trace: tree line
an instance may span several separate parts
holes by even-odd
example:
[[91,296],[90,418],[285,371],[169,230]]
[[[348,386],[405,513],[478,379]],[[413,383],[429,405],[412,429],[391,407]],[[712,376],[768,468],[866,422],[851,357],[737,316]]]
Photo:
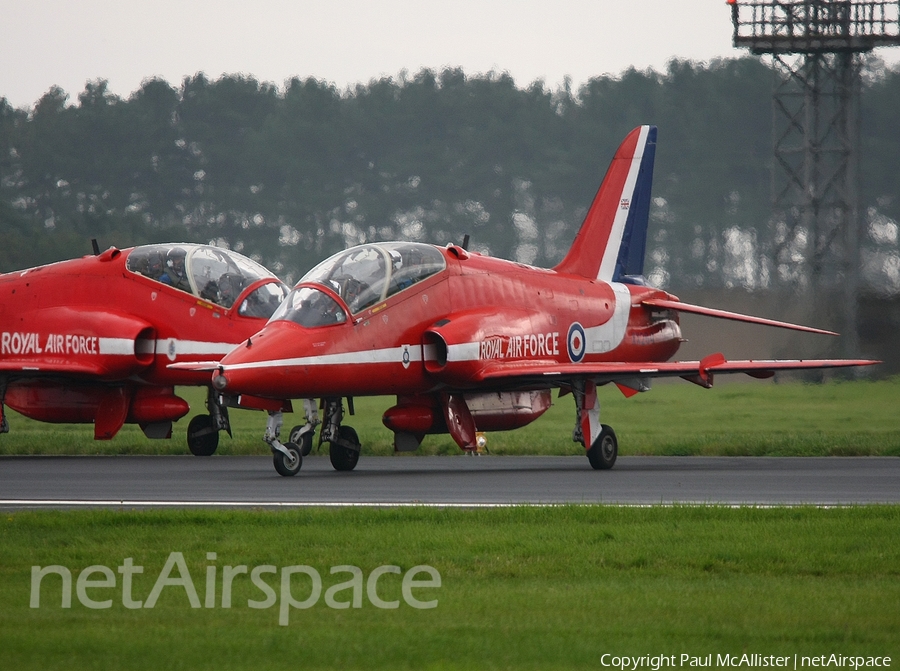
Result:
[[[506,73],[469,76],[457,68],[375,80],[343,90],[317,79],[292,79],[281,88],[240,74],[212,80],[203,74],[187,77],[178,86],[151,78],[126,99],[112,94],[103,80],[89,82],[75,100],[54,86],[30,109],[16,109],[0,97],[0,272],[89,253],[89,238],[97,238],[103,247],[166,241],[214,242],[258,259],[290,283],[331,252],[369,240],[402,239],[444,244],[470,234],[472,249],[541,266],[554,265],[568,248],[620,140],[634,127],[647,122],[660,126],[646,273],[662,287],[771,287],[777,280],[747,266],[767,250],[772,182],[772,68],[758,58],[746,57],[702,64],[673,59],[664,72],[628,70],[619,75],[593,78],[575,92],[568,84],[552,90],[540,81],[520,89]],[[860,167],[865,248],[877,262],[866,278],[879,291],[900,292],[897,222],[900,218],[900,139],[895,129],[900,100],[900,69],[887,69],[873,59],[866,68],[861,117],[863,149]]]

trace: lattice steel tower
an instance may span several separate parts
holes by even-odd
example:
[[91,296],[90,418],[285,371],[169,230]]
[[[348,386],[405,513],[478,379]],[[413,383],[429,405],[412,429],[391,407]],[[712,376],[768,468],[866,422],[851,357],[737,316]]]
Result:
[[859,341],[857,332],[860,218],[858,162],[860,141],[859,108],[863,55],[876,47],[900,45],[900,5],[899,1],[813,0],[787,1],[771,0],[727,0],[731,4],[735,47],[747,47],[753,54],[771,56],[777,77],[773,95],[773,138],[775,166],[773,172],[773,261],[778,279],[808,281],[811,307],[823,318],[837,306],[846,356],[858,356]]

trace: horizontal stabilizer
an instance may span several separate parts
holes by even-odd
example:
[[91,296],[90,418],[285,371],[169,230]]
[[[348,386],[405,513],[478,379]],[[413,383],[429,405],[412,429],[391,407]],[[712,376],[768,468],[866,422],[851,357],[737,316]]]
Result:
[[837,336],[836,332],[769,319],[684,303],[683,302],[663,299],[647,299],[642,301],[642,305],[667,309],[725,319],[789,329],[817,334]]

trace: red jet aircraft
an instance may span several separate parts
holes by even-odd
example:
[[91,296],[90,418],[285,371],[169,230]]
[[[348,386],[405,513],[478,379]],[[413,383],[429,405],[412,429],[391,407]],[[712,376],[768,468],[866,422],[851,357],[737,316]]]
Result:
[[[611,469],[617,457],[617,439],[611,427],[600,423],[596,386],[614,382],[627,396],[648,389],[651,377],[679,376],[709,388],[716,373],[745,373],[758,378],[771,377],[775,371],[869,365],[876,362],[861,360],[727,361],[722,354],[712,354],[700,361],[669,361],[683,340],[677,313],[684,312],[834,335],[826,331],[682,303],[675,296],[647,285],[642,278],[657,130],[652,125],[634,129],[621,144],[568,254],[553,270],[478,255],[454,244],[445,248],[410,242],[373,243],[340,252],[315,267],[300,281],[263,329],[220,360],[211,385],[224,395],[244,395],[258,408],[268,398],[270,414],[265,439],[273,449],[275,468],[281,475],[295,475],[310,449],[315,428],[321,423],[319,442],[330,442],[330,459],[337,471],[354,469],[361,449],[356,432],[342,423],[345,396],[353,415],[353,396],[396,395],[397,403],[383,414],[383,423],[395,433],[395,451],[416,450],[425,434],[449,433],[462,450],[477,450],[482,431],[515,429],[536,420],[551,404],[551,389],[572,394],[578,414],[572,439],[583,444],[594,469]],[[291,430],[288,444],[279,443],[281,399],[305,398],[306,424]],[[323,421],[319,420],[316,398],[322,399]]]
[[[139,424],[148,438],[170,438],[172,423],[190,411],[187,402],[174,394],[174,385],[210,385],[209,374],[167,368],[168,363],[219,358],[262,327],[288,293],[288,288],[264,267],[237,253],[201,244],[156,244],[121,250],[111,248],[100,254],[0,275],[0,434],[9,431],[3,403],[29,418],[47,422],[94,423],[94,439],[111,439],[126,422]],[[186,437],[192,454],[211,455],[218,445],[220,428],[231,433],[227,409],[210,390],[207,403],[210,414],[193,417]]]

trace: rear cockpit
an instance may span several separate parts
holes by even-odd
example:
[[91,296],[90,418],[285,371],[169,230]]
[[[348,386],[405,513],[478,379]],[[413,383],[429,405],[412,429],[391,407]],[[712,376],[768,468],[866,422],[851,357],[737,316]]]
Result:
[[231,309],[244,290],[260,280],[270,280],[242,299],[238,308],[238,314],[246,317],[269,318],[287,294],[287,289],[274,275],[261,265],[236,252],[207,245],[187,244],[159,244],[136,247],[127,255],[126,268],[130,271],[186,292],[227,309]]

